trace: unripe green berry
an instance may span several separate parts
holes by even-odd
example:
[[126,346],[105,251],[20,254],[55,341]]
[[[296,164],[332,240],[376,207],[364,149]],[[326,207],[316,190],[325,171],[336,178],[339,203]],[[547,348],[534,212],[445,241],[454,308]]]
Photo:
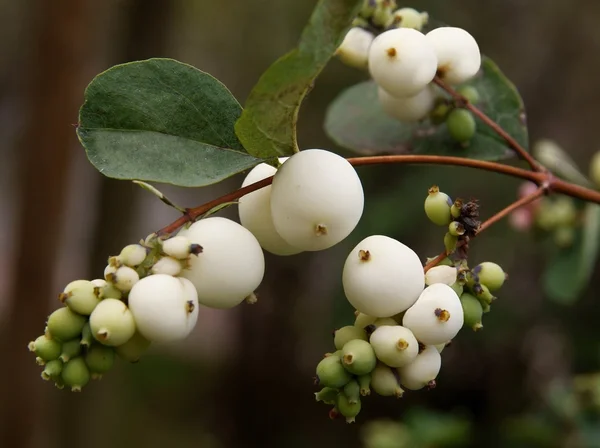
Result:
[[498,264],[491,262],[483,262],[474,268],[473,271],[478,277],[480,283],[486,286],[492,292],[501,288],[507,277],[506,273],[503,270]]
[[59,359],[55,359],[50,361],[45,364],[44,369],[41,374],[41,376],[44,380],[57,379],[61,374],[63,366],[63,362]]
[[382,362],[391,367],[400,367],[413,361],[417,356],[419,349],[419,344],[411,331],[403,326],[396,325],[394,326],[384,326],[380,327],[374,331],[370,338],[370,343],[374,350],[377,358]]
[[341,350],[347,342],[355,339],[368,340],[367,335],[364,329],[354,326],[345,326],[335,331],[334,336],[334,344],[337,350]]
[[63,307],[58,309],[51,314],[48,319],[47,326],[48,330],[52,337],[60,341],[67,341],[75,338],[79,336],[87,320],[84,316],[75,313],[67,307]]
[[315,393],[315,397],[317,402],[322,402],[329,405],[335,405],[337,398],[338,393],[339,393],[337,389],[328,387],[323,387],[320,391]]
[[405,7],[397,10],[393,12],[394,20],[398,26],[404,28],[412,28],[421,31],[424,26],[428,23],[429,17],[428,12],[420,12],[412,8]]
[[94,338],[105,345],[114,346],[118,346],[127,342],[133,335],[136,329],[134,319],[132,313],[124,303],[115,299],[104,299],[96,308],[90,317],[90,325]]
[[352,378],[351,374],[343,367],[340,357],[335,355],[331,355],[322,359],[317,366],[316,371],[318,382],[318,384],[324,387],[340,388],[349,382]]
[[457,94],[462,95],[466,100],[472,104],[477,104],[480,100],[480,95],[478,90],[473,86],[467,85],[468,86],[464,86],[457,89]]
[[450,210],[452,218],[457,219],[461,216],[462,212],[463,201],[460,199],[456,199],[452,205]]
[[377,328],[384,326],[393,326],[397,325],[397,321],[392,317],[386,317],[384,318],[379,318],[374,321],[373,325],[376,329]]
[[143,353],[148,349],[151,344],[151,342],[145,338],[138,332],[137,332],[124,344],[115,347],[115,351],[117,355],[126,361],[134,363],[139,361]]
[[67,305],[70,309],[76,313],[87,316],[90,314],[100,301],[100,288],[96,287],[91,281],[83,280],[77,280],[68,284],[59,296],[59,300],[63,303]]
[[354,326],[363,329],[368,326],[374,324],[374,322],[379,318],[362,313],[359,312],[356,316],[355,323],[354,321]]
[[45,335],[41,335],[36,340],[29,343],[28,347],[31,352],[35,353],[35,355],[45,361],[51,361],[57,359],[60,355],[62,350],[61,343],[57,340],[50,338]]
[[394,19],[393,13],[392,2],[387,2],[385,1],[378,4],[375,9],[372,16],[372,20],[373,24],[379,27],[385,28],[391,25]]
[[176,276],[180,274],[182,270],[181,262],[176,259],[171,257],[163,257],[154,264],[151,269],[152,274],[163,274],[167,275]]
[[482,306],[482,309],[484,314],[488,313],[491,309],[491,305],[488,303],[481,301],[480,302]]
[[448,115],[452,109],[450,105],[444,100],[437,103],[429,114],[429,118],[433,125],[440,125],[446,121]]
[[68,362],[69,360],[78,356],[81,352],[80,338],[76,338],[68,341],[65,341],[62,345],[62,351],[59,359],[64,363]]
[[95,279],[90,282],[99,289],[99,298],[104,299],[108,298],[121,299],[122,297],[122,292],[118,289],[112,284],[103,279]]
[[359,383],[355,380],[351,380],[344,386],[343,391],[344,395],[347,397],[350,404],[354,404],[360,401],[360,388]]
[[446,226],[451,222],[450,208],[453,203],[448,195],[439,191],[439,187],[433,185],[429,190],[424,206],[426,215],[435,225]]
[[373,349],[369,342],[363,340],[355,339],[345,344],[342,350],[342,364],[344,368],[354,375],[364,375],[372,371],[377,362],[377,358]]
[[476,124],[475,119],[472,113],[465,109],[454,109],[448,116],[446,122],[450,136],[459,143],[466,143],[474,137],[476,130]]
[[138,244],[130,244],[132,245],[125,246],[118,257],[121,262],[125,265],[131,267],[135,267],[141,264],[145,259],[147,255],[147,250],[142,246]]
[[459,236],[464,235],[464,234],[466,230],[463,224],[459,222],[455,221],[452,221],[449,225],[449,233],[454,236]]
[[72,359],[63,365],[61,374],[61,378],[65,385],[70,387],[72,392],[78,392],[90,381],[90,373],[85,363],[84,359],[80,356]]
[[93,374],[101,374],[105,373],[111,369],[114,363],[115,351],[113,347],[110,347],[99,344],[93,344],[85,355],[85,362],[89,370]]
[[86,348],[90,347],[94,340],[89,322],[88,320],[82,329],[80,343],[81,346]]
[[371,388],[378,394],[382,396],[394,396],[398,398],[402,397],[404,391],[400,386],[398,379],[397,372],[384,364],[379,363],[371,373]]
[[128,266],[122,266],[117,269],[114,273],[110,272],[106,275],[106,280],[114,285],[123,292],[127,292],[131,290],[134,285],[139,281],[139,274],[132,268]]
[[454,235],[453,235],[449,232],[447,232],[444,237],[444,244],[446,252],[449,255],[455,252],[457,247],[458,241],[458,237]]
[[575,222],[577,218],[577,209],[575,205],[573,200],[569,197],[565,196],[558,196],[552,203],[551,208],[553,216],[553,221],[555,226],[572,226]]
[[370,395],[371,374],[370,373],[368,374],[359,376],[357,378],[360,388],[360,395],[362,396],[366,396]]
[[458,296],[462,295],[464,291],[464,286],[460,282],[456,282],[451,285],[450,286]]
[[590,162],[589,175],[591,180],[596,186],[596,188],[600,189],[600,150],[593,155],[593,156]]
[[461,295],[460,300],[463,308],[464,318],[464,326],[470,328],[474,331],[476,331],[483,328],[482,321],[483,310],[482,306],[480,302],[477,298],[470,294],[465,293]]
[[497,298],[492,295],[488,287],[481,283],[479,283],[474,285],[472,289],[476,297],[481,301],[482,305],[485,303],[490,304]]
[[341,393],[337,395],[336,407],[340,414],[346,418],[346,423],[352,423],[355,421],[355,417],[360,413],[361,407],[361,402],[359,398],[356,402],[352,402],[345,394]]

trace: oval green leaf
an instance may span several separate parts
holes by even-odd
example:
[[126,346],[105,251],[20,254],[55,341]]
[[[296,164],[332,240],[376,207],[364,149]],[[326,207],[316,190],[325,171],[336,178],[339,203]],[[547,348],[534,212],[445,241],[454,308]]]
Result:
[[[393,154],[423,154],[459,156],[492,161],[513,157],[514,153],[508,148],[505,142],[479,120],[477,120],[477,132],[467,147],[463,147],[451,138],[445,124],[435,126],[428,120],[418,124],[401,123],[385,114],[380,105],[377,96],[377,85],[372,81],[366,81],[351,87],[340,94],[328,108],[325,121],[325,130],[332,140],[342,147],[364,155]],[[523,102],[514,86],[501,72],[494,62],[484,56],[480,74],[463,85],[473,85],[478,91],[481,98],[477,106],[502,127],[522,145],[528,148],[528,139]]]
[[77,134],[91,163],[105,176],[118,179],[151,181],[189,187],[203,186],[215,183],[254,166],[262,161],[246,153],[235,134],[234,125],[242,111],[241,106],[226,87],[214,77],[191,66],[171,59],[150,59],[115,66],[99,75],[90,83],[85,92],[85,102],[80,111]]

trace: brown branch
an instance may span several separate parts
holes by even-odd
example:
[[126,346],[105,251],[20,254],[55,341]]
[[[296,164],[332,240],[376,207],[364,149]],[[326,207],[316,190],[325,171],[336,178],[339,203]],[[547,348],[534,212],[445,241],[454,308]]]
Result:
[[438,77],[436,77],[433,82],[444,90],[454,98],[464,105],[464,107],[470,111],[488,126],[502,138],[505,140],[509,147],[515,151],[520,157],[528,163],[532,170],[537,172],[546,171],[512,136],[505,131],[502,127],[464,97]]

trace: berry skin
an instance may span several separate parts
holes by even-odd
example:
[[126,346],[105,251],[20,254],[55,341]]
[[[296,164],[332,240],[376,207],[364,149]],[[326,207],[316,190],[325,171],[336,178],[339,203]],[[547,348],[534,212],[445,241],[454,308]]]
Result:
[[103,299],[90,316],[90,326],[94,338],[104,345],[113,346],[121,345],[127,342],[133,335],[136,329],[133,316],[126,304],[119,300],[115,299]]
[[427,346],[416,358],[413,362],[403,367],[398,369],[401,385],[407,389],[412,390],[418,390],[427,386],[431,387],[435,387],[435,380],[441,368],[441,355],[435,346]]
[[340,393],[337,397],[336,406],[341,415],[345,417],[347,423],[353,423],[355,420],[355,418],[359,413],[361,409],[361,400],[359,399],[353,402],[344,394]]
[[[271,198],[272,186],[270,185],[250,193],[241,197],[239,200],[238,210],[241,224],[254,235],[264,250],[273,254],[281,256],[295,255],[303,251],[290,245],[277,233],[273,221],[271,209]],[[269,177],[275,175],[277,169],[269,164],[263,163],[258,165],[250,171],[242,183],[242,188]],[[288,158],[280,158],[279,162],[283,164]]]
[[83,348],[88,348],[93,342],[95,340],[92,334],[90,325],[88,320],[85,324],[83,328],[81,333],[80,344]]
[[468,293],[464,293],[460,296],[460,300],[463,308],[464,320],[464,326],[470,328],[475,331],[477,331],[483,327],[482,322],[483,309],[481,304],[479,300],[474,296]]
[[347,342],[356,339],[360,339],[366,341],[368,340],[367,335],[364,329],[356,326],[345,326],[335,331],[334,338],[334,344],[337,350],[341,350]]
[[456,292],[449,286],[442,283],[436,283],[426,288],[412,307],[407,310],[401,324],[412,331],[417,340],[427,345],[433,345],[445,342],[454,338],[463,325],[464,321],[462,305]]
[[122,266],[115,269],[109,269],[112,267],[109,265],[105,271],[105,277],[107,281],[111,283],[122,292],[126,292],[130,291],[133,286],[139,279],[139,274],[132,268],[128,266]]
[[114,362],[115,352],[114,348],[98,344],[93,344],[85,355],[84,359],[89,371],[93,374],[103,374],[109,371],[112,367]]
[[481,56],[478,44],[474,38],[466,31],[460,28],[452,27],[439,27],[427,33],[426,38],[433,47],[438,63],[437,70],[442,79],[451,84],[460,84],[470,79],[477,74],[481,65]]
[[343,394],[347,397],[350,404],[354,404],[360,401],[360,388],[359,384],[357,380],[352,380],[346,384],[343,389]]
[[155,342],[170,342],[185,339],[196,325],[198,316],[198,303],[196,291],[192,283],[184,278],[178,278],[165,274],[156,274],[144,278],[137,283],[129,294],[129,307],[133,316],[137,330],[147,340]]
[[378,319],[379,318],[375,317],[362,313],[358,312],[355,319],[354,326],[360,328],[360,329],[364,329],[370,325],[373,325]]
[[315,393],[315,397],[317,402],[322,402],[329,405],[335,405],[336,399],[337,401],[338,390],[333,388],[325,387],[319,391]]
[[380,235],[374,235],[364,239],[353,249],[347,258],[344,266],[342,279],[344,291],[349,302],[357,310],[370,316],[381,317],[388,317],[393,316],[409,308],[416,300],[424,287],[424,276],[422,264],[417,254],[407,246],[392,238]]
[[90,373],[84,361],[83,357],[77,357],[72,359],[63,365],[61,374],[61,378],[65,385],[71,387],[72,392],[78,392],[90,381]]
[[434,48],[421,32],[410,28],[400,28],[384,32],[375,38],[369,52],[369,70],[373,80],[390,94],[397,97],[407,97],[416,95],[432,81],[436,73],[438,63]]
[[67,341],[78,337],[82,330],[87,320],[85,317],[75,313],[67,307],[63,307],[56,310],[49,316],[47,326],[51,336],[59,341]]
[[343,367],[340,357],[334,354],[322,359],[317,366],[316,373],[319,385],[325,387],[340,388],[346,385],[352,378],[351,374]]
[[428,12],[419,12],[412,8],[405,7],[397,10],[393,12],[394,21],[397,22],[400,27],[405,28],[412,28],[421,31],[424,26],[428,23],[429,17]]
[[45,364],[44,369],[41,374],[41,377],[46,381],[59,378],[62,371],[63,363],[60,359],[55,359],[50,361]]
[[45,335],[41,335],[36,340],[29,343],[28,347],[31,352],[35,353],[36,357],[38,357],[47,362],[57,359],[60,355],[62,351],[62,347],[60,342],[54,339],[50,338]]
[[118,356],[126,361],[133,363],[138,362],[140,359],[142,354],[148,349],[151,344],[151,342],[145,338],[137,331],[126,343],[119,346],[115,347],[115,351]]
[[394,396],[398,398],[402,397],[404,391],[400,386],[395,370],[392,369],[384,364],[379,363],[371,373],[371,381],[370,388],[378,394],[382,396]]
[[318,149],[311,149],[301,151],[292,156],[279,168],[274,176],[271,193],[271,212],[275,228],[281,237],[289,244],[302,250],[315,251],[326,249],[338,244],[352,232],[362,216],[364,204],[364,193],[360,179],[353,166],[344,158],[329,151]]
[[377,359],[391,367],[401,367],[413,361],[418,354],[419,348],[418,343],[412,332],[406,328],[398,325],[393,326],[383,326],[376,329],[370,337],[370,342],[375,352]]
[[589,174],[590,178],[597,188],[600,189],[600,150],[593,155],[593,156],[590,162]]
[[396,119],[401,122],[409,123],[421,121],[426,118],[434,108],[436,100],[435,91],[433,86],[429,85],[413,96],[407,97],[394,97],[381,87],[378,88],[378,98],[384,112],[391,117]]
[[131,244],[123,248],[118,258],[124,265],[131,267],[135,267],[141,264],[145,260],[147,253],[146,248],[138,244]]
[[425,275],[425,284],[430,285],[438,283],[442,283],[451,286],[456,283],[457,279],[457,269],[452,266],[439,265],[431,268]]
[[152,274],[162,274],[166,275],[175,276],[179,275],[182,269],[180,261],[172,257],[167,256],[160,259],[152,266],[151,270]]
[[366,396],[370,395],[371,374],[367,374],[365,375],[360,376],[357,378],[360,388],[360,395],[362,396]]
[[454,235],[453,235],[449,232],[447,232],[444,236],[444,244],[446,252],[448,255],[454,253],[456,250],[458,242],[458,237]]
[[506,274],[498,264],[491,262],[484,262],[473,268],[473,272],[478,276],[479,282],[486,286],[492,292],[493,292],[501,288],[506,279]]
[[91,313],[100,301],[100,294],[101,288],[94,285],[91,281],[83,280],[75,280],[77,281],[70,282],[59,296],[59,300],[67,305],[70,309],[76,313],[87,316],[91,314]]
[[176,259],[180,260],[184,260],[188,258],[190,254],[198,254],[202,252],[202,248],[195,244],[192,244],[186,237],[177,235],[161,242],[162,246],[162,251],[167,255]]
[[103,279],[96,279],[91,281],[91,282],[95,287],[99,288],[99,298],[102,299],[108,298],[121,299],[122,297],[122,292],[118,289],[112,284]]
[[208,307],[225,309],[239,305],[244,299],[252,294],[262,281],[264,275],[265,265],[263,252],[258,242],[251,232],[236,222],[222,217],[210,217],[196,222],[192,226],[179,233],[204,248],[202,254],[189,260],[189,267],[183,270],[181,276],[190,280],[197,290],[199,303]]
[[347,33],[338,49],[336,50],[335,55],[345,64],[352,67],[360,69],[368,69],[368,59],[370,47],[375,37],[371,32],[359,27],[352,27]]
[[351,373],[358,376],[368,374],[374,369],[377,360],[373,349],[369,342],[357,339],[348,342],[343,346],[341,359],[343,367]]
[[476,104],[480,101],[480,95],[478,91],[475,87],[471,86],[464,86],[457,89],[457,93],[465,98],[469,103]]
[[425,200],[424,209],[427,216],[434,224],[441,226],[448,226],[452,220],[450,210],[452,205],[452,201],[446,193],[441,192],[437,186],[432,186],[428,191],[428,195]]
[[69,341],[64,342],[62,345],[62,351],[59,359],[64,363],[68,362],[71,359],[79,355],[81,352],[80,338],[76,338]]
[[473,114],[468,110],[458,108],[460,109],[454,109],[447,117],[446,123],[450,136],[456,141],[460,143],[467,143],[473,138],[476,132],[476,123]]

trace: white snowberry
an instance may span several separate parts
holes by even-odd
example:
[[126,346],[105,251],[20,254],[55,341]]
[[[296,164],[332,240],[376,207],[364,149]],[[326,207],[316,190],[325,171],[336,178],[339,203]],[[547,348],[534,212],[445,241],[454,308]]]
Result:
[[426,118],[433,109],[435,105],[436,97],[434,87],[429,85],[415,95],[410,97],[394,97],[381,87],[378,88],[378,98],[384,112],[388,115],[402,122],[416,122]]
[[107,275],[105,270],[106,280],[115,285],[118,289],[124,292],[130,291],[133,286],[139,279],[139,274],[132,268],[128,266],[122,266],[113,271],[111,270]]
[[425,284],[430,285],[438,283],[442,283],[451,286],[457,281],[457,274],[458,272],[456,268],[452,266],[441,265],[439,266],[435,266],[428,270],[428,271],[425,275]]
[[112,346],[117,346],[125,343],[134,335],[136,328],[132,313],[124,302],[116,299],[103,299],[95,308],[91,314],[89,320],[92,333],[95,339],[105,345]]
[[201,252],[200,248],[190,242],[186,237],[178,235],[170,238],[166,240],[162,241],[162,251],[169,256],[178,259],[182,260],[187,259],[192,252],[197,253]]
[[374,317],[390,317],[404,311],[414,304],[424,288],[424,276],[422,264],[416,253],[407,246],[392,238],[380,235],[374,235],[366,238],[353,249],[347,258],[344,266],[342,279],[344,291],[348,300],[353,307],[361,312]]
[[234,221],[220,217],[209,217],[196,222],[187,229],[182,230],[179,234],[187,237],[193,243],[199,244],[203,249],[202,253],[189,259],[189,267],[182,271],[181,276],[190,280],[197,289],[199,304],[214,308],[231,308],[239,304],[247,297],[251,295],[261,282],[264,275],[265,265],[263,253],[259,243],[250,231]]
[[392,95],[398,97],[414,96],[426,87],[435,77],[438,63],[433,47],[421,32],[410,28],[399,28],[383,32],[373,41],[369,53],[369,70],[372,77],[377,84]]
[[349,66],[360,69],[367,69],[369,52],[370,47],[375,37],[371,32],[359,27],[353,27],[348,31],[341,44],[338,48],[335,54],[343,63]]
[[198,302],[196,289],[190,281],[184,278],[178,278],[165,274],[156,274],[141,279],[131,290],[129,296],[129,307],[133,315],[139,333],[149,341],[158,342],[168,342],[181,340],[187,337],[196,325],[198,316]]
[[426,346],[425,349],[418,354],[414,361],[407,365],[398,369],[400,380],[400,384],[407,389],[412,390],[418,390],[427,386],[431,387],[435,387],[435,380],[441,368],[441,355],[435,346]]
[[398,325],[393,326],[380,326],[373,332],[370,338],[370,342],[378,359],[390,367],[401,367],[410,363],[417,357],[419,350],[419,345],[412,332],[408,329]]
[[181,262],[173,257],[163,257],[154,264],[151,269],[152,274],[164,274],[172,276],[176,276],[179,275],[182,269]]
[[439,27],[427,33],[426,37],[433,47],[438,60],[438,73],[445,81],[451,84],[460,84],[470,79],[477,74],[481,65],[481,56],[479,47],[473,36],[463,29],[455,27]]
[[418,340],[427,345],[433,345],[440,344],[454,338],[462,327],[464,322],[464,316],[462,306],[459,297],[451,287],[442,283],[437,283],[425,288],[419,298],[406,312],[403,318],[402,325],[410,329]]
[[[278,234],[273,222],[271,211],[271,194],[272,186],[268,186],[243,196],[239,200],[238,210],[241,224],[255,236],[263,249],[276,255],[284,256],[296,254],[301,252],[301,250],[290,245]],[[277,169],[267,163],[263,163],[258,165],[250,171],[242,183],[242,188],[251,184],[262,180],[268,177],[275,175]],[[279,158],[280,163],[284,163],[288,158]]]
[[118,258],[121,262],[127,266],[134,267],[139,265],[143,262],[146,257],[147,253],[146,249],[142,246],[138,244],[131,244],[123,248]]
[[291,157],[278,169],[273,181],[271,195],[271,211],[274,225],[278,233],[288,244],[306,251],[316,251],[330,248],[344,239],[353,231],[362,216],[364,204],[364,195],[361,182],[355,170],[346,159],[329,151],[318,149],[302,150]]

